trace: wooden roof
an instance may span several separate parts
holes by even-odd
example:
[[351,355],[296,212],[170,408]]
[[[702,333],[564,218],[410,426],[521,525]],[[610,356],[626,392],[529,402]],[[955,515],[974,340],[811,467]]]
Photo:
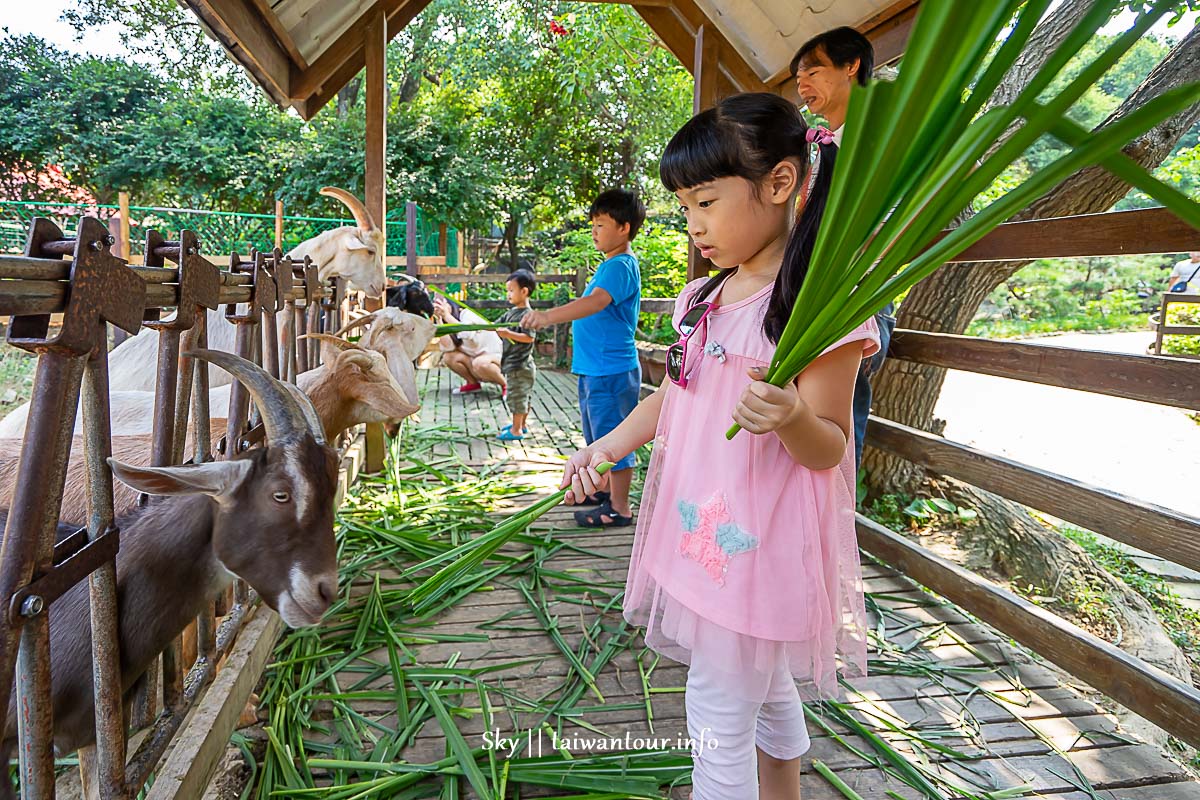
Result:
[[[364,36],[369,22],[381,13],[386,20],[388,39],[404,28],[432,0],[183,0],[260,87],[280,106],[293,106],[305,119],[310,118],[362,69],[364,64]],[[789,93],[787,67],[793,53],[807,38],[831,27],[847,24],[861,29],[875,42],[881,64],[894,58],[902,51],[918,0],[833,0],[820,4],[802,4],[797,0],[632,0],[633,7],[684,65],[692,70],[697,32],[702,28],[718,43],[721,88],[727,91],[773,90]],[[613,2],[619,0],[583,0],[589,2]]]

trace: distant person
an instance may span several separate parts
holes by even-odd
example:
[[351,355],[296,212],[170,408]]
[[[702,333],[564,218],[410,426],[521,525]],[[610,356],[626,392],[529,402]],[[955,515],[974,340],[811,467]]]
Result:
[[[529,400],[536,381],[536,369],[533,356],[534,336],[517,327],[495,331],[504,340],[501,368],[507,383],[507,400],[512,419],[511,423],[503,428],[496,438],[502,441],[520,441],[528,430],[526,424],[529,408]],[[506,282],[507,299],[511,307],[500,319],[500,323],[512,323],[518,327],[522,320],[531,310],[529,300],[536,287],[536,278],[530,271],[521,269],[511,273]]]
[[[495,331],[481,330],[443,336],[439,340],[439,346],[443,353],[443,362],[465,382],[451,391],[456,396],[480,391],[484,382],[501,386],[501,397],[506,394],[506,383],[501,367],[503,343]],[[446,324],[461,323],[488,323],[483,317],[440,295],[433,300],[435,320]]]
[[1167,282],[1168,291],[1175,293],[1200,293],[1200,252],[1190,252],[1188,259],[1182,260],[1175,265]]
[[[825,32],[804,43],[793,58],[790,67],[802,105],[811,113],[823,117],[831,128],[833,144],[840,148],[851,93],[855,86],[866,86],[872,78],[875,59],[872,45],[860,32],[848,27],[840,27]],[[855,470],[861,465],[864,439],[872,400],[871,380],[883,365],[895,323],[894,304],[889,302],[875,317],[881,345],[876,352],[863,358],[855,385],[853,407],[854,417]]]
[[[583,432],[588,445],[611,432],[634,410],[640,398],[641,372],[634,337],[639,316],[641,283],[638,261],[631,245],[645,219],[645,206],[633,192],[617,189],[601,192],[589,209],[593,243],[605,257],[581,297],[555,309],[528,312],[521,321],[524,328],[534,330],[571,320],[573,343],[572,372],[577,373]],[[636,457],[632,452],[621,456],[611,473],[611,490],[582,498],[584,504],[599,503],[595,510],[575,512],[576,523],[585,527],[631,526],[632,512],[629,497]]]

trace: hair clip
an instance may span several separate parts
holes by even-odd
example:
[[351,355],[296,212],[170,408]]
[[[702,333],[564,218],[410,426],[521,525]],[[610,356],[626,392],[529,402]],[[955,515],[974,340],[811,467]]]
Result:
[[809,127],[805,135],[807,143],[817,143],[821,145],[830,145],[835,143],[835,138],[833,133],[826,128],[819,126]]

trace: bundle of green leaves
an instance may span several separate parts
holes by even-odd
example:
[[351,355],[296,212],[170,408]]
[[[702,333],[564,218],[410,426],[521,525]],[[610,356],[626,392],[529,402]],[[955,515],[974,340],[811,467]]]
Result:
[[[1186,222],[1200,229],[1200,204],[1158,180],[1120,151],[1123,146],[1149,129],[1200,100],[1200,84],[1193,83],[1164,92],[1113,124],[1095,131],[1084,130],[1067,115],[1070,109],[1173,4],[1159,0],[1057,92],[1050,86],[1060,71],[1089,43],[1122,2],[1098,0],[1011,103],[980,112],[1017,59],[1052,0],[1006,0],[978,4],[937,0],[922,5],[896,82],[876,81],[852,94],[831,190],[805,279],[766,376],[771,384],[783,387],[830,346],[856,328],[886,304],[1078,170],[1099,164],[1168,208]],[[1020,182],[953,231],[942,232],[1041,136],[1049,134],[1065,146],[1060,156]],[[731,439],[740,427],[736,425],[726,433]]]

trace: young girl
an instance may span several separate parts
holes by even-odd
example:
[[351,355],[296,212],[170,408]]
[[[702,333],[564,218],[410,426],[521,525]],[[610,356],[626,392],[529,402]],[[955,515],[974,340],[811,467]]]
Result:
[[[794,213],[795,198],[807,178],[811,137],[796,107],[774,94],[742,94],[694,117],[671,139],[660,165],[661,180],[678,197],[696,248],[722,270],[713,277],[689,282],[677,300],[673,321],[683,340],[668,355],[668,379],[617,428],[570,458],[563,483],[570,503],[603,488],[596,465],[616,459],[655,439],[627,580],[624,617],[645,629],[649,647],[688,666],[685,700],[688,730],[694,744],[693,797],[697,800],[742,800],[760,797],[783,799],[799,798],[800,757],[810,746],[797,681],[812,693],[833,694],[839,666],[848,674],[863,674],[866,654],[865,618],[854,524],[852,393],[860,359],[879,347],[875,323],[870,320],[828,349],[792,383],[780,389],[761,380],[803,281],[833,172],[834,145],[819,143],[818,178],[798,223]],[[731,442],[724,435],[732,420],[744,428]]]

